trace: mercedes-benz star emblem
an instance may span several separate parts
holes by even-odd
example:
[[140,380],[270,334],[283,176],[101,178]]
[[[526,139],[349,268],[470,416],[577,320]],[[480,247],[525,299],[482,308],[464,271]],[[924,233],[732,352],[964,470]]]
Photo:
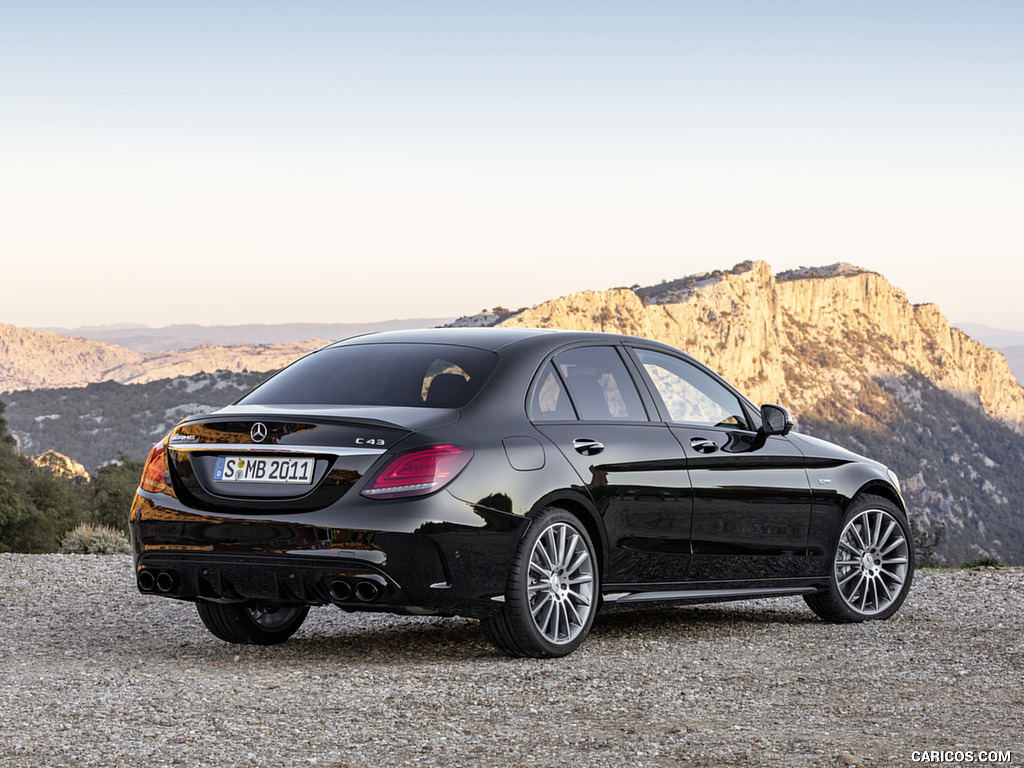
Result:
[[261,422],[257,422],[252,426],[250,433],[252,440],[257,443],[262,442],[267,437],[268,431],[267,427]]

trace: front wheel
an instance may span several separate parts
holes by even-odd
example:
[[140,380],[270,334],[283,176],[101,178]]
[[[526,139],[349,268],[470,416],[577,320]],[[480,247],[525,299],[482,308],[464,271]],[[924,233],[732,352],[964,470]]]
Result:
[[887,619],[897,611],[905,599],[910,587],[914,570],[914,551],[907,517],[894,503],[882,497],[865,495],[852,504],[844,517],[840,535],[835,547],[828,590],[804,597],[807,604],[820,617],[831,622],[852,622]]
[[589,633],[596,613],[599,579],[594,546],[585,528],[575,516],[559,508],[545,508],[534,520],[518,547],[511,564],[503,605],[498,615],[482,620],[484,632],[494,645],[509,655],[545,658],[565,656],[577,648]]
[[309,610],[308,606],[291,607],[267,605],[200,601],[195,604],[200,617],[209,631],[222,640],[233,643],[244,644],[270,645],[284,642],[296,632],[305,620]]

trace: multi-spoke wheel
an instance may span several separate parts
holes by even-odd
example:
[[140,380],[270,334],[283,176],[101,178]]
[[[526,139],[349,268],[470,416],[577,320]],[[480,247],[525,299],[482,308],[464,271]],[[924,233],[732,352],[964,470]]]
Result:
[[806,602],[817,615],[829,621],[847,622],[889,618],[900,607],[910,587],[914,565],[914,552],[906,517],[896,505],[884,498],[865,495],[852,504],[844,519],[833,557],[828,590],[805,597]]
[[591,627],[597,607],[598,573],[594,547],[586,530],[576,517],[560,509],[547,507],[535,518],[518,548],[511,567],[503,606],[497,615],[482,622],[486,634],[498,648],[514,656],[553,657],[567,655],[582,643]]
[[232,603],[228,604],[199,601],[195,604],[200,617],[207,628],[218,638],[232,643],[269,645],[283,642],[292,636],[304,622],[309,610],[309,606],[282,606]]

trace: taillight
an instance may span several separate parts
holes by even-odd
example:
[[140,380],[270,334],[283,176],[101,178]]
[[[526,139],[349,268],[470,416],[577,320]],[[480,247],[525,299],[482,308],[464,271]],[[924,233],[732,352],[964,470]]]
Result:
[[145,464],[139,486],[141,490],[153,493],[162,493],[174,495],[171,483],[166,449],[163,443],[157,443],[151,450]]
[[360,493],[368,498],[387,499],[425,495],[437,491],[457,476],[473,456],[472,450],[461,446],[445,444],[416,449],[395,456],[374,478],[370,480]]

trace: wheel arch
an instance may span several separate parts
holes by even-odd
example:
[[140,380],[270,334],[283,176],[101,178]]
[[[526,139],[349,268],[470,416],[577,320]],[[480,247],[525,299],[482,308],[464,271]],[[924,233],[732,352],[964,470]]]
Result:
[[853,495],[845,507],[847,507],[865,495],[875,495],[886,499],[896,505],[904,515],[907,515],[907,508],[904,500],[901,494],[891,485],[880,480],[876,480],[863,484]]
[[[554,507],[562,509],[576,517],[586,529],[597,551],[601,577],[607,571],[607,554],[609,550],[606,531],[601,518],[591,501],[584,495],[572,490],[563,490],[550,493],[538,499],[526,517],[533,518],[545,508]],[[523,532],[525,536],[526,527]]]

